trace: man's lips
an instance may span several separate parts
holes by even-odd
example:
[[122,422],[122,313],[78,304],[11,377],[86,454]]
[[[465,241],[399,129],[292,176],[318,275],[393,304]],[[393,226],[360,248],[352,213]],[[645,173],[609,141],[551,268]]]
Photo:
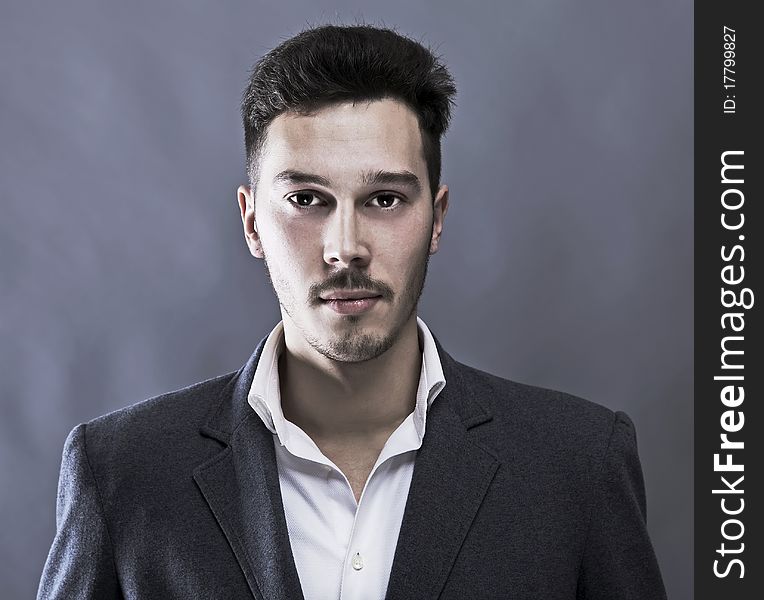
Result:
[[326,301],[351,300],[356,300],[381,297],[381,294],[365,290],[337,290],[324,293],[320,296],[321,300]]
[[341,315],[359,315],[372,309],[381,299],[383,295],[366,290],[334,290],[321,295],[322,305]]

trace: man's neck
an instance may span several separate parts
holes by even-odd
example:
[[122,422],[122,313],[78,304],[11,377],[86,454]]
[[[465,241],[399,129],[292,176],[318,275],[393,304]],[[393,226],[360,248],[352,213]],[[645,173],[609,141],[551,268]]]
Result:
[[351,445],[372,439],[386,439],[414,409],[422,361],[416,318],[413,314],[392,347],[378,357],[359,363],[347,363],[331,360],[321,355],[317,360],[307,360],[286,347],[279,360],[279,372],[282,406],[285,417],[306,431],[317,443],[321,440],[332,443]]

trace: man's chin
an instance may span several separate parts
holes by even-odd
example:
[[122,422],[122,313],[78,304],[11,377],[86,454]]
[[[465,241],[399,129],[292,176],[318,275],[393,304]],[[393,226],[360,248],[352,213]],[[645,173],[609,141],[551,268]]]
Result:
[[367,333],[357,332],[349,335],[335,335],[326,340],[311,344],[315,350],[331,360],[348,363],[356,363],[368,361],[378,357],[388,350],[394,343],[392,336],[383,336]]

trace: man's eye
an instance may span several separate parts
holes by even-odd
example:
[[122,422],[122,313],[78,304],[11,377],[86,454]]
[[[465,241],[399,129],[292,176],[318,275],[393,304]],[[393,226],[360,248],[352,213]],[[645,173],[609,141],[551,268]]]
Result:
[[392,194],[381,194],[372,198],[372,202],[376,202],[377,206],[384,209],[392,209],[398,206],[402,201],[399,197]]
[[288,200],[300,208],[307,208],[312,207],[317,205],[317,202],[313,202],[319,198],[315,194],[311,193],[303,192],[292,194],[292,195],[288,197]]

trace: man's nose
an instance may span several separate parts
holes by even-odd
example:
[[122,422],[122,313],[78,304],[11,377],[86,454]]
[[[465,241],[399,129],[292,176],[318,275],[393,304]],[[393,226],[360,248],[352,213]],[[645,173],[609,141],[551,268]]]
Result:
[[326,263],[336,268],[361,268],[367,266],[370,260],[370,252],[354,207],[347,207],[340,204],[333,213],[329,219],[325,233],[324,248],[324,259]]

